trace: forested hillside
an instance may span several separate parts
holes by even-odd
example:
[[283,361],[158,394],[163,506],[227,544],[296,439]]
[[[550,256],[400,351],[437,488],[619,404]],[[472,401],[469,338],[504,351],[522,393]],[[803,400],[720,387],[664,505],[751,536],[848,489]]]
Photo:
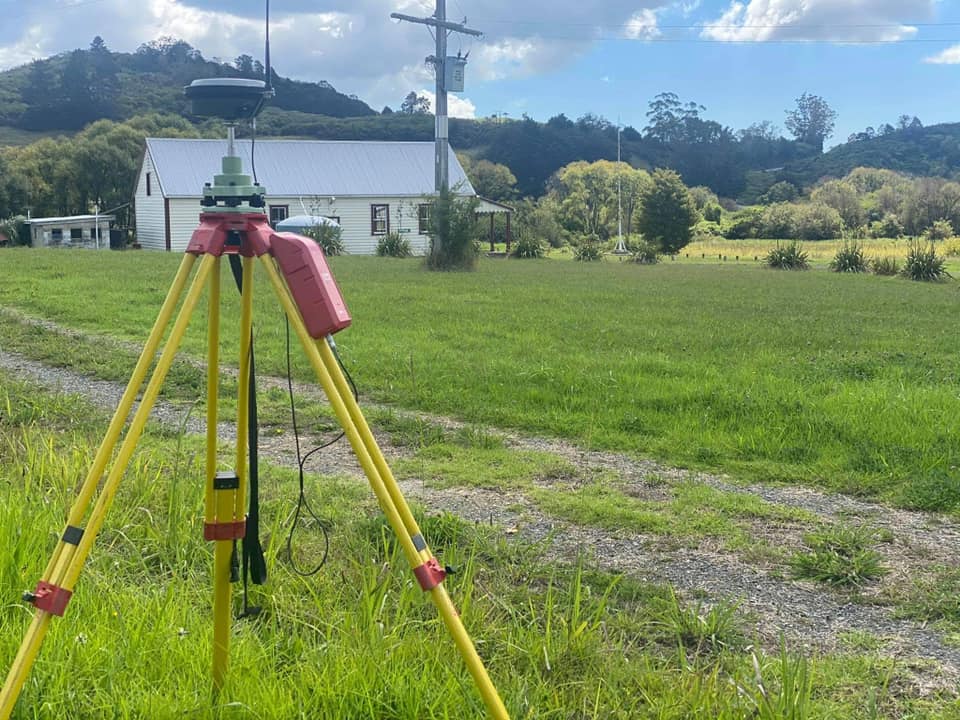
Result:
[[[125,120],[140,114],[157,113],[187,115],[189,108],[182,89],[194,79],[205,77],[263,77],[263,66],[249,56],[241,56],[230,64],[206,60],[200,52],[183,41],[163,40],[146,43],[133,53],[116,53],[109,50],[103,40],[97,36],[87,50],[76,50],[32,63],[0,74],[0,124],[30,131],[76,131],[99,119]],[[374,111],[359,99],[341,94],[327,83],[308,83],[285,79],[276,70],[272,73],[277,92],[274,107],[336,117],[374,115]]]

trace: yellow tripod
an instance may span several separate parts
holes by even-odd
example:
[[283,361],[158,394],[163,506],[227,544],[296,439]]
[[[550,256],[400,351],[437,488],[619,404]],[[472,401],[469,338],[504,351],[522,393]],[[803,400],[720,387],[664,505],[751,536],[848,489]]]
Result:
[[[444,572],[430,551],[392,473],[365,420],[330,345],[330,335],[351,322],[323,258],[314,242],[288,233],[274,233],[263,214],[204,212],[124,393],[68,517],[66,527],[35,591],[24,595],[36,611],[0,693],[0,720],[9,719],[53,617],[63,615],[83,566],[107,514],[180,343],[205,288],[209,295],[207,376],[205,538],[214,542],[213,615],[214,625],[213,688],[222,688],[227,673],[231,619],[231,557],[236,539],[244,537],[247,484],[247,441],[254,265],[262,266],[354,451],[420,585],[431,596],[493,719],[508,719],[505,708],[443,584]],[[232,253],[242,255],[242,277],[236,456],[234,472],[217,472],[217,422],[221,256]],[[167,341],[153,369],[139,405],[124,434],[125,423],[176,311],[176,317]]]

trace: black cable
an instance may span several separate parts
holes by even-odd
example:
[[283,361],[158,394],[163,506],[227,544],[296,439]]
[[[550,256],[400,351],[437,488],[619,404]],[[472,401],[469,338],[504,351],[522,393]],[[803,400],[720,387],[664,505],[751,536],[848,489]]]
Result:
[[[299,496],[286,542],[287,557],[294,572],[304,578],[317,574],[327,561],[330,546],[327,528],[311,507],[305,493],[305,480],[304,467],[308,459],[319,451],[331,446],[343,438],[345,434],[342,430],[337,436],[325,443],[315,447],[302,456],[301,450],[294,398],[291,361],[289,320],[285,318],[286,340],[287,381],[295,445],[298,462],[299,486]],[[308,570],[297,567],[293,553],[293,536],[300,518],[305,511],[321,528],[324,538],[324,550],[322,558],[316,566]],[[331,347],[337,360],[347,379],[355,399],[359,398],[356,385],[340,358],[335,345],[331,343]]]
[[251,121],[251,165],[253,178],[255,186],[259,184],[257,176],[255,160],[256,127],[256,117],[254,116]]

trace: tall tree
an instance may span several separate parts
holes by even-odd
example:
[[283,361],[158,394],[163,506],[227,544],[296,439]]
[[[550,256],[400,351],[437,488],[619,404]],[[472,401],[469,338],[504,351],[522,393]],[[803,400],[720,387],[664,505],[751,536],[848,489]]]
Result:
[[400,112],[406,114],[426,114],[430,112],[430,101],[427,97],[418,95],[412,90],[404,99],[401,105]]
[[692,228],[700,218],[689,191],[675,171],[666,169],[656,169],[651,176],[651,183],[642,193],[637,227],[648,241],[656,243],[663,252],[672,254],[677,252],[689,243],[692,237]]
[[822,152],[825,140],[832,136],[838,114],[827,103],[822,97],[804,92],[797,100],[795,109],[787,112],[786,126],[796,139]]

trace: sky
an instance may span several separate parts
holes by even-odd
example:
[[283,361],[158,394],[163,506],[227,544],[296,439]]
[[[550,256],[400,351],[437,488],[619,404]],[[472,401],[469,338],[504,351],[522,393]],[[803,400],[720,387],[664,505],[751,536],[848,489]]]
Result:
[[[449,95],[450,114],[465,117],[531,117],[542,122],[562,112],[573,120],[589,112],[643,130],[649,101],[663,91],[707,107],[703,115],[736,130],[767,119],[783,130],[786,113],[804,91],[821,96],[839,113],[832,145],[867,127],[894,122],[900,114],[917,115],[925,125],[960,120],[960,0],[448,0],[447,18],[484,32],[482,39],[452,33],[448,41],[450,54],[469,53],[464,93]],[[390,19],[391,11],[421,17],[434,13],[434,0],[272,0],[272,60],[277,72],[300,80],[326,80],[343,93],[356,95],[378,110],[387,105],[396,109],[411,89],[432,98],[433,78],[423,59],[434,52],[433,39],[425,26]],[[264,0],[0,0],[0,70],[87,45],[99,34],[113,51],[132,51],[145,42],[167,35],[187,41],[208,57],[228,61],[243,53],[262,58]]]

